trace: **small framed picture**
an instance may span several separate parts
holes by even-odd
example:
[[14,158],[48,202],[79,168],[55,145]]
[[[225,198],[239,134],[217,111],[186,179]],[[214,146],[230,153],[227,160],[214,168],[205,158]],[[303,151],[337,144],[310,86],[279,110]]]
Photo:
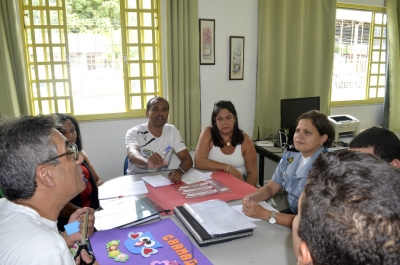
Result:
[[244,76],[244,49],[245,39],[244,37],[234,36],[230,36],[230,47],[229,52],[230,50],[229,73],[229,80],[243,80]]
[[200,41],[200,65],[215,65],[215,20],[213,19],[199,19]]

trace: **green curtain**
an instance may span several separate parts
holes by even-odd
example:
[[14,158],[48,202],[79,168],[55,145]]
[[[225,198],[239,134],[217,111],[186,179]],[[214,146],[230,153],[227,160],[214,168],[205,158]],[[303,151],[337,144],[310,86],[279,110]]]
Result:
[[280,127],[280,99],[289,98],[320,96],[320,110],[329,115],[329,103],[334,47],[336,11],[336,0],[304,0],[300,1],[280,0],[258,0],[258,59],[255,119],[253,133],[253,139],[257,139],[258,125],[260,129],[260,135],[269,135],[276,132]]
[[29,110],[28,97],[27,93],[28,89],[28,82],[26,76],[26,67],[24,57],[23,41],[19,17],[18,1],[9,1],[1,0],[0,3],[0,96],[0,116],[16,117],[22,115],[29,115]]
[[168,0],[166,8],[166,28],[167,50],[167,84],[168,98],[170,105],[170,111],[169,122],[178,128],[189,150],[195,150],[201,129],[200,112],[199,50],[198,0]]
[[389,83],[387,87],[389,96],[389,129],[395,132],[400,132],[400,104],[399,106],[400,98],[400,77],[399,73],[400,63],[400,2],[397,0],[386,0],[387,26],[388,50],[389,54],[388,59],[388,65]]

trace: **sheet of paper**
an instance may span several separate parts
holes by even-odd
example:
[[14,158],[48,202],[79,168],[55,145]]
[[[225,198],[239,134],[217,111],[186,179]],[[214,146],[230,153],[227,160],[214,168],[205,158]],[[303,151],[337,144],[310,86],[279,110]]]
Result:
[[[245,215],[244,214],[242,211],[242,205],[236,205],[231,207],[236,210],[238,212],[244,216],[249,220],[252,222],[259,221],[263,219],[252,218]],[[280,212],[274,208],[265,201],[259,202],[259,204],[264,208],[271,211]]]
[[213,237],[217,235],[222,235],[228,233],[249,229],[253,229],[257,226],[242,216],[233,209],[225,202],[218,200],[210,200],[191,204],[185,203],[183,206],[198,222],[208,233],[210,235]]
[[111,188],[108,184],[107,187],[98,186],[99,198],[100,200],[104,199],[108,199],[117,198],[123,196],[129,196],[143,194],[147,194],[148,192],[144,182],[142,181],[137,181],[135,182],[124,183],[123,187],[122,185],[117,185]]
[[173,184],[172,183],[169,179],[161,175],[155,175],[153,176],[146,176],[142,178],[145,181],[152,186],[156,188],[156,187],[160,187],[165,186]]
[[111,209],[110,210],[116,209],[120,210],[127,209],[131,208],[135,203],[135,201],[139,198],[135,196],[127,196],[125,197],[120,198],[105,200],[101,200],[100,203],[101,207],[105,210]]
[[193,168],[192,167],[189,171],[184,174],[182,178],[182,182],[189,184],[195,183],[201,181],[207,180],[207,179],[211,178],[211,176],[212,172],[203,173]]

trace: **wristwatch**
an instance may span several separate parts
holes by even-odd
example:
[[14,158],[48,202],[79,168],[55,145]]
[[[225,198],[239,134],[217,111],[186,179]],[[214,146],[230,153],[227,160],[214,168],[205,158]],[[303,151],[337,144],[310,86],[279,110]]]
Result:
[[276,223],[276,212],[275,211],[271,211],[271,215],[269,219],[268,220],[269,223],[274,224]]

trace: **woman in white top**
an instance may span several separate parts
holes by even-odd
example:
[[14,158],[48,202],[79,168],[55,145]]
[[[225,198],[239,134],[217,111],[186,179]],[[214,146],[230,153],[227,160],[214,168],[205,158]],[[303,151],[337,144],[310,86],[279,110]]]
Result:
[[227,172],[240,179],[245,181],[251,185],[256,186],[258,178],[256,159],[256,151],[252,139],[239,128],[237,114],[234,105],[228,100],[222,100],[215,103],[211,119],[211,126],[206,127],[202,132],[199,139],[195,154],[194,162],[197,169],[210,170],[219,170]]

